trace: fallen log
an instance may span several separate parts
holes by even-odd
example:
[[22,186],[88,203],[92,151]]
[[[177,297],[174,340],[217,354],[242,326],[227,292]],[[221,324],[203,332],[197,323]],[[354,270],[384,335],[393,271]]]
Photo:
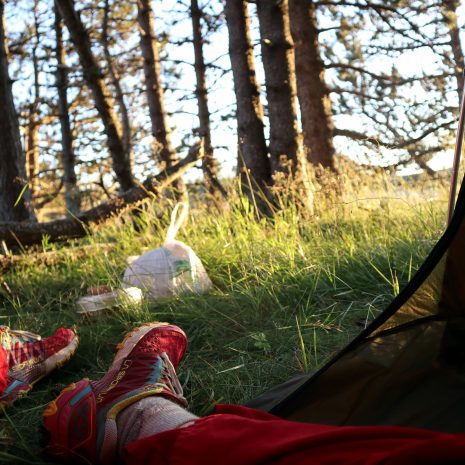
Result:
[[[40,265],[53,266],[65,261],[74,261],[88,257],[97,253],[104,253],[116,249],[116,244],[108,243],[80,245],[79,247],[68,247],[55,251],[42,252],[38,253],[37,252],[21,254],[0,255],[0,276],[5,273],[13,267],[22,266]],[[0,286],[3,284],[0,279]]]
[[81,213],[73,217],[48,222],[38,223],[14,222],[0,222],[0,244],[3,240],[7,246],[17,245],[22,246],[37,244],[45,237],[51,242],[82,237],[88,234],[90,225],[99,223],[121,212],[128,207],[132,207],[139,202],[150,196],[157,196],[188,169],[194,165],[202,156],[202,151],[198,146],[196,150],[191,150],[187,156],[177,164],[166,169],[157,175],[149,177],[141,184],[130,189],[119,196]]

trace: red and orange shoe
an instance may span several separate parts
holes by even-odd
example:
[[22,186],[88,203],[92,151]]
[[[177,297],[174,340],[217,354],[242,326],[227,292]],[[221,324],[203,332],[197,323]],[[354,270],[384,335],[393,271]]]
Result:
[[188,407],[175,371],[183,356],[187,345],[186,334],[179,327],[166,323],[148,323],[129,333],[118,347],[118,351],[112,364],[105,376],[98,381],[82,380],[65,388],[56,400],[51,402],[43,414],[45,427],[48,432],[49,442],[46,448],[47,453],[62,461],[66,460],[89,463],[114,463],[117,443],[117,433],[116,416],[125,408],[143,398],[155,395],[161,395],[169,398],[182,406]]
[[0,326],[0,344],[6,352],[8,368],[7,383],[6,388],[0,396],[0,406],[8,406],[31,390],[34,384],[47,375],[56,368],[61,366],[73,356],[79,344],[79,338],[72,330],[64,328],[58,328],[54,335],[43,339],[38,335],[26,331],[12,330],[5,326]]

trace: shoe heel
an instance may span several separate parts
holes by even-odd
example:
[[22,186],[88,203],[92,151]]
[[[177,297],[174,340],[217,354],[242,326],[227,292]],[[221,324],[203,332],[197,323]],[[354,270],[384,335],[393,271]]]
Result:
[[64,458],[72,455],[77,459],[81,457],[90,457],[95,459],[96,435],[95,422],[96,407],[91,385],[87,378],[64,388],[56,399],[48,404],[43,414],[43,423],[48,432],[51,439],[47,448],[47,453],[57,458]]

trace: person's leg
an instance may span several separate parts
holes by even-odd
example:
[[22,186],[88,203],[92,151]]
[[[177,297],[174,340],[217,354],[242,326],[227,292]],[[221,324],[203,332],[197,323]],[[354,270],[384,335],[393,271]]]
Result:
[[71,329],[60,328],[50,337],[42,338],[38,335],[26,331],[12,330],[6,326],[0,326],[0,406],[4,407],[9,405],[32,389],[33,385],[56,368],[62,365],[73,356],[78,346],[79,338]]
[[125,465],[271,465],[410,465],[414,464],[431,465],[456,465],[465,463],[465,434],[456,435],[411,428],[376,426],[335,426],[308,424],[288,421],[244,407],[236,406],[219,406],[218,413],[200,419],[187,428],[177,428],[150,436],[127,445],[125,449],[124,460]]
[[151,396],[143,399],[128,407],[117,416],[117,441],[118,455],[122,456],[123,450],[125,446],[135,441],[166,431],[186,426],[191,424],[199,418],[179,405],[166,398],[159,396]]

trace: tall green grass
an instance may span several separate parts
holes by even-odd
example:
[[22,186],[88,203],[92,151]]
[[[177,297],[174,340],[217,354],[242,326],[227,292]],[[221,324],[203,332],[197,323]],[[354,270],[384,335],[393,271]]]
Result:
[[[36,252],[52,252],[56,257],[55,263],[46,265],[40,261],[27,260],[7,272],[3,278],[11,290],[11,294],[0,291],[0,323],[46,335],[61,324],[75,328],[81,337],[81,344],[76,356],[66,365],[36,385],[30,395],[19,401],[0,418],[0,463],[42,463],[38,438],[42,409],[66,385],[83,377],[98,378],[104,374],[124,333],[148,321],[169,321],[183,327],[189,337],[189,348],[178,373],[193,411],[200,415],[206,414],[217,403],[243,403],[297,373],[317,368],[348,342],[370,321],[377,316],[410,278],[444,229],[446,204],[443,190],[422,184],[414,188],[383,181],[379,183],[366,183],[340,197],[332,197],[327,189],[316,192],[316,214],[310,216],[291,206],[277,212],[274,218],[258,218],[245,197],[233,196],[229,208],[219,211],[196,202],[189,221],[177,237],[194,249],[203,262],[214,284],[214,289],[204,296],[182,296],[157,303],[123,308],[88,319],[80,317],[75,313],[75,301],[91,286],[106,284],[117,286],[129,255],[136,255],[162,244],[170,213],[169,204],[148,203],[141,207],[136,219],[125,215],[95,229],[93,235],[66,246],[44,242]],[[90,251],[84,257],[74,252],[85,247]]]

